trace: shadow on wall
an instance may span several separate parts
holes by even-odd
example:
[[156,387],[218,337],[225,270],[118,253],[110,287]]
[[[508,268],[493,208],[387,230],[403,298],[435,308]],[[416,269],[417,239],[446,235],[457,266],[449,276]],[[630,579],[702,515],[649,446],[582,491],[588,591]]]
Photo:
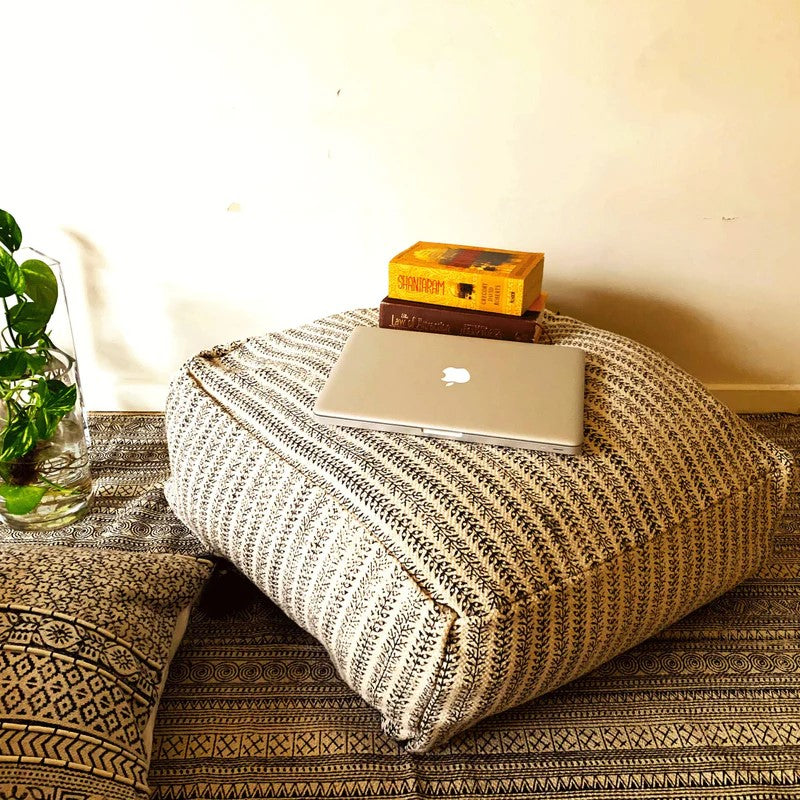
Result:
[[[547,288],[552,302],[548,305],[564,314],[578,318],[588,323],[626,336],[661,352],[685,370],[706,383],[742,383],[765,384],[775,383],[775,376],[762,369],[754,369],[748,364],[746,377],[741,363],[735,356],[738,343],[731,341],[730,332],[698,314],[692,307],[656,298],[610,290],[605,286],[573,285],[557,279],[548,280]],[[738,374],[743,376],[740,381],[718,378]],[[743,314],[741,336],[749,335]]]
[[[168,290],[165,300],[165,304],[173,334],[172,348],[179,363],[183,363],[200,350],[268,333],[291,325],[269,327],[260,315],[257,289],[240,305],[220,300],[212,302],[197,296],[187,297]],[[313,320],[314,316],[309,316],[301,322]]]
[[91,310],[90,321],[93,348],[98,367],[107,374],[114,376],[117,408],[126,409],[149,408],[152,403],[151,396],[143,396],[141,387],[157,385],[163,382],[163,375],[133,350],[127,341],[124,332],[115,322],[115,315],[105,290],[109,270],[104,256],[91,240],[79,232],[68,229],[64,231],[78,246],[85,287],[87,306]]
[[[77,245],[89,318],[89,333],[97,369],[107,377],[115,408],[133,410],[162,410],[166,399],[167,383],[173,372],[183,363],[203,348],[266,331],[258,327],[257,322],[240,309],[194,295],[190,300],[178,295],[166,283],[159,288],[158,302],[153,301],[142,313],[141,318],[120,320],[120,309],[128,310],[124,304],[130,302],[124,291],[125,284],[118,275],[114,275],[100,249],[86,235],[74,230],[65,230],[65,234]],[[131,341],[131,327],[141,330],[144,325],[149,326],[136,341]],[[147,359],[147,347],[160,346],[152,361]]]

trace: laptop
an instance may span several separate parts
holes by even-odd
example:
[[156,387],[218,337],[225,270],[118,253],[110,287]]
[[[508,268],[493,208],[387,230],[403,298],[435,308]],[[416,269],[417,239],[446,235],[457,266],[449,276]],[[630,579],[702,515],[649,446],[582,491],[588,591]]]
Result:
[[580,452],[583,438],[584,376],[584,351],[573,347],[526,343],[362,326],[354,329],[313,407],[314,418],[321,423],[536,450],[574,454]]

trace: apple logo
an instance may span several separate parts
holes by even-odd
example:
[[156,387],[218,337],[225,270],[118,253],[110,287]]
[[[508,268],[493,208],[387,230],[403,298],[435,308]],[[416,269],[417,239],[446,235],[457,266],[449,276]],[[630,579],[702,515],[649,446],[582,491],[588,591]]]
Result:
[[441,380],[446,383],[447,388],[455,383],[463,384],[470,380],[471,376],[468,370],[464,368],[452,367],[446,367],[443,371],[443,376]]

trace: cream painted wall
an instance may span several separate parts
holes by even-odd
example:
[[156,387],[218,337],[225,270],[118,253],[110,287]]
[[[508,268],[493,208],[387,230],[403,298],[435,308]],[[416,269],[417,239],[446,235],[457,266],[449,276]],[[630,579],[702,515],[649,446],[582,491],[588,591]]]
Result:
[[66,269],[89,408],[161,408],[169,376],[184,359],[203,347],[352,307],[376,305],[385,292],[387,258],[420,238],[546,252],[545,284],[556,308],[656,346],[708,384],[800,387],[798,322],[800,223],[800,2],[796,0],[539,0],[277,2],[273,0],[98,2],[10,2],[2,2],[4,88],[0,205],[16,215],[28,242],[60,259]]

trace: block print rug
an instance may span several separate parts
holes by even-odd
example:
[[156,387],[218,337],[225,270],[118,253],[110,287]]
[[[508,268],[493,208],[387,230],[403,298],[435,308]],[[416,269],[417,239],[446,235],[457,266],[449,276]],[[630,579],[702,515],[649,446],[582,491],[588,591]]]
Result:
[[[156,800],[256,800],[279,797],[374,798],[776,798],[800,798],[800,495],[796,488],[777,536],[774,556],[760,574],[657,636],[557,692],[487,720],[434,753],[411,757],[380,731],[379,717],[338,679],[323,649],[231,569],[212,580],[174,661],[159,712],[150,777]],[[169,470],[161,414],[91,414],[92,448],[97,497],[93,511],[84,521],[57,533],[22,534],[0,527],[0,541],[27,540],[198,553],[198,545],[170,512],[160,487]],[[800,415],[747,415],[750,424],[800,459]]]

